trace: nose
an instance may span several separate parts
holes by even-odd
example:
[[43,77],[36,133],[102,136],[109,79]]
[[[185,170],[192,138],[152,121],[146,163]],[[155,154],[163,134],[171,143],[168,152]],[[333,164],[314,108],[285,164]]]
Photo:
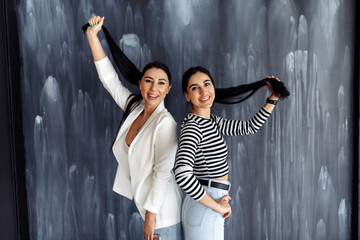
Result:
[[204,89],[201,87],[199,87],[199,92],[201,96],[204,92]]
[[153,83],[152,83],[150,87],[150,90],[156,90],[157,88],[157,84]]

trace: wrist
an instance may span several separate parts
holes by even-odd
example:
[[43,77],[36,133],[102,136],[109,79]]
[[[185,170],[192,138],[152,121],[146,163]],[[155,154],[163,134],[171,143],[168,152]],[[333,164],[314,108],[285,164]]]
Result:
[[218,202],[213,210],[218,213],[221,213],[222,212],[222,208],[220,204]]
[[97,32],[92,31],[89,27],[86,32],[86,35],[89,40],[92,40],[97,38]]
[[279,100],[279,96],[278,98],[277,96],[273,94],[274,95],[272,95],[269,97],[268,98],[269,100],[278,101]]
[[150,219],[155,219],[156,217],[156,213],[150,212],[151,211],[146,211],[146,213],[145,218]]
[[275,105],[277,104],[278,100],[273,100],[269,98],[267,98],[266,101],[266,103],[270,104]]

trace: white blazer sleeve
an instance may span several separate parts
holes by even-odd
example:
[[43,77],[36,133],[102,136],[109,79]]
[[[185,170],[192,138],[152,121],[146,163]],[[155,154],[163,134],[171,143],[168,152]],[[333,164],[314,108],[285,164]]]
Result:
[[104,59],[94,62],[100,79],[103,84],[105,88],[110,94],[122,110],[125,110],[128,98],[131,94],[131,93],[127,88],[122,85],[114,68],[107,55]]
[[175,156],[177,148],[177,140],[176,123],[171,116],[167,116],[158,124],[155,139],[154,154],[153,179],[149,192],[144,202],[143,207],[147,210],[154,213],[158,213],[166,197],[167,192],[167,188],[171,180],[173,173],[172,169],[173,169],[175,160]]

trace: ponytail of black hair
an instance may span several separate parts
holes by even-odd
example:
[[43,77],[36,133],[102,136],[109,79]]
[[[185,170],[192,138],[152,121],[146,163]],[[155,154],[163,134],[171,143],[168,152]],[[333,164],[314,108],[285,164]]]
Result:
[[[132,63],[130,59],[126,56],[113,39],[106,28],[103,24],[102,29],[106,40],[115,63],[121,73],[128,82],[134,85],[138,85],[142,75],[141,71]],[[90,27],[89,23],[88,23],[84,25],[83,24],[82,30],[86,33],[87,28]]]
[[182,89],[183,93],[187,93],[187,88],[188,82],[191,76],[198,72],[201,72],[209,76],[210,79],[215,88],[215,102],[223,104],[235,104],[244,101],[253,95],[256,91],[262,87],[267,85],[268,81],[271,85],[275,95],[282,99],[287,98],[290,94],[283,82],[278,81],[276,78],[266,78],[259,81],[248,84],[245,84],[234,87],[224,88],[216,88],[214,82],[213,78],[209,71],[205,68],[200,66],[195,66],[197,67],[192,67],[186,71],[183,75],[182,80]]
[[[126,80],[130,83],[137,86],[139,85],[139,82],[146,71],[152,68],[157,68],[163,70],[167,74],[170,85],[171,83],[171,74],[168,68],[165,64],[156,61],[150,63],[145,66],[142,72],[134,65],[131,61],[123,52],[113,39],[105,26],[103,24],[102,28],[112,56],[117,67]],[[119,130],[125,120],[129,115],[140,103],[143,98],[142,98],[141,94],[131,94],[128,99],[128,103],[124,112],[123,117],[120,123]],[[86,33],[87,28],[91,26],[89,23],[82,26],[82,30]]]

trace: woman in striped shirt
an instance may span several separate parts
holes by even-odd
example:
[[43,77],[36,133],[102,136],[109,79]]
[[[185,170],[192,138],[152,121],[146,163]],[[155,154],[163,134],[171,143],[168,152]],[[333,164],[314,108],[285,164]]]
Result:
[[[236,88],[215,90],[213,79],[209,71],[201,67],[193,67],[184,73],[182,81],[183,92],[187,101],[192,103],[192,110],[185,118],[182,124],[179,147],[177,152],[175,169],[176,181],[186,193],[182,209],[182,219],[185,236],[187,240],[214,239],[218,240],[224,238],[224,219],[231,215],[231,207],[227,201],[232,199],[228,194],[230,187],[228,180],[229,167],[226,160],[227,154],[227,147],[222,135],[243,135],[256,133],[270,115],[280,97],[287,97],[289,94],[284,86],[278,79],[273,77],[264,79],[253,84],[243,85]],[[225,103],[235,103],[242,101],[249,97],[259,88],[266,85],[273,94],[267,100],[265,104],[252,119],[247,121],[229,120],[211,114],[211,108],[214,101]],[[249,91],[253,91],[243,99],[233,102],[229,99]]]

